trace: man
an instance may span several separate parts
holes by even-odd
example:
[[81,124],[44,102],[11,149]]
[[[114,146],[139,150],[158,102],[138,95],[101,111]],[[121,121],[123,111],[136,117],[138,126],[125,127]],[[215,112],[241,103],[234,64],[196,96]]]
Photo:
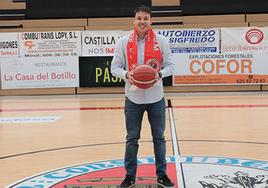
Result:
[[[156,168],[157,182],[166,187],[173,187],[174,185],[167,176],[166,171],[166,144],[164,135],[165,127],[165,105],[162,78],[173,74],[174,70],[174,65],[171,59],[171,52],[168,43],[164,37],[156,34],[154,32],[151,28],[151,11],[149,7],[141,6],[134,10],[134,30],[131,34],[121,38],[118,42],[112,62],[111,67],[111,71],[114,76],[124,79],[126,81],[125,88],[125,93],[126,97],[125,102],[125,119],[127,132],[126,141],[125,157],[124,161],[126,172],[126,176],[119,187],[125,188],[134,186],[137,167],[138,139],[139,141],[143,115],[146,110],[151,127],[151,130],[153,139]],[[154,64],[154,68],[158,69],[158,73],[156,77],[157,81],[153,86],[147,89],[143,89],[133,86],[133,71],[137,66],[143,64]]]

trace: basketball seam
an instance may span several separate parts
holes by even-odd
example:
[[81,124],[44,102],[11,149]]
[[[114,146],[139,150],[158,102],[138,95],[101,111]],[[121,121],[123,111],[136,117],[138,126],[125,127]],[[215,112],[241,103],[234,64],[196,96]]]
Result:
[[148,81],[140,81],[133,79],[134,82],[140,84],[150,84],[155,82],[156,80],[156,79]]

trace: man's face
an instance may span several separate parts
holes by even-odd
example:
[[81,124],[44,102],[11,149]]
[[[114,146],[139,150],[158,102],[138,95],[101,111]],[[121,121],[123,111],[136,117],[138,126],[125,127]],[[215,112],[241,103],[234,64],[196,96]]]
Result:
[[140,34],[144,35],[149,30],[152,23],[150,14],[146,13],[147,12],[143,12],[139,11],[141,12],[137,12],[134,19],[134,25],[137,30],[138,34],[140,33]]

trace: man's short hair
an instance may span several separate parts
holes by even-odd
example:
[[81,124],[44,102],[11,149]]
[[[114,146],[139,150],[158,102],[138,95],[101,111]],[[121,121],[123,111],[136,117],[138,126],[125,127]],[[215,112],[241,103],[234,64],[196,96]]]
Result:
[[140,6],[136,8],[135,8],[134,12],[134,16],[135,16],[137,12],[144,12],[150,14],[151,17],[151,8],[147,6],[143,5],[142,5]]

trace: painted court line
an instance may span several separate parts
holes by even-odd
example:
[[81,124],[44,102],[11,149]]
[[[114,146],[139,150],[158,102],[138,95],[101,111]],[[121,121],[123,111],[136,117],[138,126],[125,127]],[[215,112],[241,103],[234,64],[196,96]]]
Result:
[[268,107],[268,104],[238,104],[236,105],[176,105],[172,107],[174,108],[264,108]]
[[[87,111],[106,110],[121,110],[125,108],[121,106],[117,107],[80,107],[82,108],[77,107],[73,107],[55,108],[16,108],[12,109],[6,108],[2,108],[1,107],[0,112],[28,112],[47,111]],[[237,105],[177,105],[173,106],[173,108],[184,109],[191,109],[214,108],[268,108],[268,104],[239,104]]]
[[100,110],[120,110],[125,108],[123,107],[81,107],[83,108],[75,107],[69,107],[71,108],[66,107],[64,108],[38,108],[18,109],[0,109],[0,112],[26,112],[43,111],[85,111],[83,110],[87,111],[88,109],[88,111],[93,110],[91,111]]

